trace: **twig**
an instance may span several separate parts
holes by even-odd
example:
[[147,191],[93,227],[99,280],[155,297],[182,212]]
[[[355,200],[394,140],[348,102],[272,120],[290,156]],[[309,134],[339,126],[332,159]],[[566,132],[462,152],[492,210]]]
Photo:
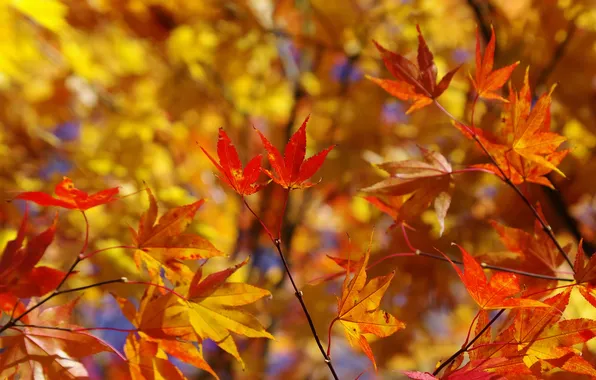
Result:
[[24,327],[54,330],[71,332],[75,333],[79,332],[96,331],[107,331],[126,332],[126,333],[139,331],[139,329],[124,329],[108,327],[101,327],[79,328],[70,328],[64,327],[48,326],[32,324],[24,324],[19,323],[15,327],[19,328]]
[[435,100],[434,103],[441,111],[454,121],[464,126],[491,162],[498,170],[501,175],[500,177],[507,185],[513,189],[531,211],[542,227],[542,228],[555,245],[560,254],[561,254],[572,270],[574,268],[571,260],[556,238],[551,227],[542,217],[530,201],[516,185],[511,180],[505,173],[501,167],[479,138],[472,128],[470,128],[460,121],[442,106],[439,102]]
[[118,279],[109,280],[96,283],[89,285],[71,289],[61,290],[57,289],[41,301],[37,303],[25,311],[17,317],[11,320],[6,324],[0,328],[0,334],[6,330],[15,326],[18,321],[19,321],[30,313],[58,295],[62,294],[75,292],[84,290],[105,285],[115,283],[124,283],[128,280],[124,277],[122,277]]
[[490,328],[503,313],[506,309],[501,309],[483,328],[471,341],[461,348],[449,358],[438,367],[433,373],[433,375],[437,375],[441,370],[452,362],[462,353],[467,351],[469,347],[471,347],[474,343],[477,340]]
[[295,292],[295,295],[299,302],[307,319],[311,331],[320,351],[324,358],[325,362],[329,368],[332,374],[334,379],[338,380],[339,379],[332,364],[331,359],[323,347],[317,333],[313,322],[305,303],[304,303],[302,291],[298,290],[298,289],[291,273],[287,262],[283,254],[281,247],[281,241],[278,239],[274,239],[274,244],[277,250],[282,261],[289,279]]
[[294,293],[299,302],[306,317],[313,336],[321,353],[323,356],[325,362],[329,368],[334,379],[337,380],[339,379],[329,356],[324,349],[316,330],[312,319],[303,298],[303,293],[298,288],[291,273],[290,269],[281,247],[281,240],[278,238],[274,238],[270,231],[258,215],[251,208],[244,197],[241,197],[244,203],[252,214],[257,218],[270,238],[276,248],[281,259],[288,277],[294,290]]
[[[523,271],[514,269],[496,266],[481,262],[480,265],[484,268],[503,272],[507,272],[540,279],[570,282],[576,281],[571,278],[564,278],[552,276],[533,273]],[[414,253],[417,255],[431,258],[442,261],[448,262],[448,260],[444,257],[436,255],[430,253],[422,252],[418,250]],[[455,259],[450,260],[456,264],[463,265],[463,262]]]

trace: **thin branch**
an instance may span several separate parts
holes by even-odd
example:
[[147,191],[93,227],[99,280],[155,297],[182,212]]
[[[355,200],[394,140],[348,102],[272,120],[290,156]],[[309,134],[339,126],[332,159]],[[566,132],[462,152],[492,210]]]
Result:
[[[481,262],[480,265],[484,268],[503,272],[507,272],[540,279],[570,282],[576,281],[571,278],[565,278],[539,274],[508,268],[496,266]],[[414,253],[417,255],[427,257],[446,262],[450,261],[442,256],[435,255],[431,253],[423,252],[418,250]],[[454,259],[450,260],[456,264],[463,265],[462,261]]]
[[471,134],[473,138],[491,162],[498,170],[501,175],[500,177],[507,185],[513,189],[531,211],[542,227],[542,228],[555,245],[560,254],[561,254],[572,270],[573,270],[573,263],[558,241],[551,227],[542,217],[530,201],[516,185],[511,180],[505,173],[504,171],[476,134],[473,129],[468,127],[456,118],[439,103],[435,99],[434,103],[442,112],[454,121],[466,127],[467,131]]
[[441,370],[455,360],[459,355],[468,350],[474,343],[477,340],[490,328],[503,313],[506,309],[501,309],[483,328],[471,341],[461,348],[449,358],[438,367],[433,373],[433,375],[437,375]]
[[140,331],[137,329],[124,329],[108,327],[101,327],[79,328],[71,328],[63,327],[49,326],[33,324],[22,324],[20,323],[14,326],[18,328],[25,327],[43,329],[63,331],[71,332],[75,333],[79,332],[96,331],[110,331],[123,332],[127,333]]
[[[104,281],[89,285],[65,290],[58,290],[58,288],[48,296],[25,311],[17,317],[11,320],[6,324],[0,328],[0,334],[6,330],[15,326],[19,321],[30,313],[58,295],[62,294],[75,292],[85,290],[92,288],[114,283],[124,283],[128,280],[124,277],[117,279]],[[68,277],[69,272],[68,274],[64,277]]]
[[295,295],[299,302],[307,319],[310,328],[314,338],[320,351],[324,358],[325,362],[329,368],[332,374],[333,378],[337,380],[339,379],[332,364],[331,359],[323,347],[317,333],[312,319],[309,312],[303,299],[303,293],[298,289],[294,280],[287,262],[283,254],[281,246],[281,242],[279,239],[275,239],[273,242],[277,250],[282,261],[289,279],[295,292]]
[[241,197],[244,203],[250,211],[261,224],[276,248],[281,259],[288,277],[294,290],[294,293],[299,302],[306,317],[313,336],[321,353],[323,356],[325,362],[329,368],[334,379],[337,380],[339,379],[329,356],[324,349],[316,330],[315,326],[303,298],[303,293],[298,288],[291,273],[287,260],[286,260],[281,247],[281,240],[278,238],[274,238],[270,231],[258,215],[251,208],[244,197]]

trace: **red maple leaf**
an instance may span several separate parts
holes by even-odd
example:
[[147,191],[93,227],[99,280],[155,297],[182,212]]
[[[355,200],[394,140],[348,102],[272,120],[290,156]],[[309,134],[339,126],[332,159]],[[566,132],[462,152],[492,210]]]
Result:
[[27,212],[26,212],[15,239],[7,243],[0,261],[0,310],[10,311],[17,303],[19,298],[39,297],[53,290],[64,278],[66,274],[59,270],[44,266],[36,266],[53,240],[56,229],[57,218],[50,227],[40,234],[29,239],[25,247],[23,245],[27,220]]
[[119,191],[117,187],[105,189],[94,194],[90,195],[86,192],[80,190],[75,187],[71,179],[64,177],[62,181],[55,186],[55,197],[43,192],[22,192],[14,198],[31,201],[42,206],[53,206],[62,207],[68,209],[76,209],[84,211],[93,207],[111,202],[117,199],[115,197]]
[[260,174],[262,157],[260,154],[252,158],[243,170],[242,165],[237,150],[229,137],[224,130],[220,127],[217,146],[217,153],[219,160],[219,164],[204,148],[200,147],[203,151],[220,172],[219,178],[241,195],[248,195],[256,193],[262,188],[262,184],[256,183]]
[[335,146],[331,146],[309,158],[305,160],[306,146],[306,127],[310,116],[308,116],[296,133],[293,134],[286,146],[283,158],[277,148],[259,131],[257,131],[268,153],[268,158],[275,173],[267,170],[262,170],[275,182],[287,189],[308,188],[316,184],[306,181],[313,176],[322,165],[327,155]]
[[500,69],[493,71],[495,47],[496,43],[494,30],[491,26],[491,38],[485,49],[483,58],[480,51],[480,37],[477,28],[476,33],[476,67],[475,76],[471,78],[472,83],[477,92],[480,97],[488,99],[497,99],[506,102],[508,101],[494,92],[502,87],[509,78],[512,72],[519,63],[519,61]]
[[417,65],[401,55],[387,50],[375,41],[373,41],[381,54],[385,65],[388,70],[397,80],[388,80],[367,76],[367,78],[379,85],[390,94],[402,100],[410,101],[414,102],[406,113],[408,114],[429,104],[435,99],[439,97],[448,87],[454,75],[460,67],[459,66],[447,73],[437,85],[437,69],[435,64],[433,55],[427,45],[418,26],[417,27],[419,44],[417,58]]

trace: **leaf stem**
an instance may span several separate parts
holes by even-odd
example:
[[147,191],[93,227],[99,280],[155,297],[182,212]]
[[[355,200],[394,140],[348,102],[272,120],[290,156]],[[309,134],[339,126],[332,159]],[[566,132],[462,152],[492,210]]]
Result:
[[102,252],[113,249],[132,249],[136,250],[140,248],[137,247],[124,245],[119,245],[121,246],[114,246],[96,250],[91,252],[86,255],[83,256],[82,259],[83,260],[90,258],[95,255]]
[[329,325],[328,332],[328,344],[326,354],[327,352],[327,356],[330,356],[330,354],[332,338],[331,331],[332,333],[332,328],[334,324],[338,319],[337,317],[333,319]]
[[269,229],[264,223],[262,220],[254,211],[250,206],[246,200],[244,196],[242,196],[243,203],[245,204],[248,209],[259,222],[273,243],[276,239],[273,236],[273,235]]
[[442,106],[439,102],[435,100],[434,103],[437,107],[440,110],[452,120],[464,126],[491,162],[498,170],[502,177],[500,177],[507,185],[513,189],[531,211],[540,224],[542,228],[549,237],[572,270],[574,270],[573,263],[558,241],[552,230],[552,228],[542,217],[530,201],[516,185],[511,180],[505,173],[501,167],[479,138],[472,128],[470,128],[460,121]]
[[185,301],[188,301],[188,299],[180,294],[174,290],[162,285],[156,283],[140,281],[127,281],[128,284],[144,285],[156,287],[165,290],[170,293]]
[[280,214],[279,222],[278,233],[277,238],[281,240],[281,234],[283,226],[284,217],[288,203],[290,190],[288,189],[284,189],[284,201],[282,211]]
[[477,340],[493,325],[500,316],[504,313],[505,309],[501,309],[483,328],[471,341],[461,348],[444,362],[433,372],[433,375],[437,375],[441,370],[452,362],[461,354],[469,349],[474,343]]

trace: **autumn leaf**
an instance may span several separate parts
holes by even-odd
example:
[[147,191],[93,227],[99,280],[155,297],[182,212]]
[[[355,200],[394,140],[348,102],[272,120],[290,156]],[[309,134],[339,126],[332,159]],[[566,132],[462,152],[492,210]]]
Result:
[[341,324],[348,340],[352,346],[359,346],[370,360],[376,371],[377,367],[372,350],[364,334],[371,334],[380,338],[389,336],[401,329],[405,328],[405,324],[387,312],[380,309],[380,302],[395,273],[374,278],[367,282],[366,268],[371,253],[367,250],[363,260],[358,263],[354,276],[350,279],[350,268],[346,272],[346,277],[343,283],[341,296],[338,300],[338,314],[330,323],[329,332],[337,320]]
[[530,310],[521,309],[516,311],[514,322],[497,336],[496,341],[503,344],[497,355],[508,357],[516,357],[525,356],[524,362],[530,367],[534,365],[559,368],[572,373],[596,376],[596,370],[575,351],[572,346],[589,341],[596,336],[596,321],[587,319],[573,319],[561,320],[562,313],[569,301],[571,288],[567,288],[563,292],[549,298],[543,302],[550,307]]
[[486,277],[480,264],[467,252],[463,248],[458,246],[463,256],[464,269],[463,273],[445,254],[444,256],[450,262],[465,286],[468,292],[481,309],[487,310],[496,309],[527,308],[533,308],[546,307],[546,305],[539,301],[529,299],[517,298],[512,298],[521,293],[518,277],[515,274],[503,272],[494,273],[489,282]]
[[476,32],[476,69],[474,78],[470,76],[474,87],[479,97],[490,99],[497,99],[506,102],[508,101],[494,92],[498,90],[504,85],[509,78],[512,72],[519,63],[519,61],[503,68],[493,71],[495,47],[496,43],[494,28],[491,27],[491,38],[485,49],[484,57],[482,57],[480,49],[480,36],[477,27]]
[[[410,160],[383,163],[376,166],[388,173],[390,177],[361,190],[365,192],[389,197],[387,202],[377,198],[370,197],[366,199],[385,212],[394,217],[396,224],[417,217],[434,201],[434,207],[440,227],[440,235],[444,230],[444,221],[451,202],[451,194],[453,185],[452,178],[453,169],[444,156],[439,153],[420,147],[424,161]],[[409,195],[406,199],[399,200],[395,198]]]
[[[490,357],[493,349],[489,344],[492,342],[492,329],[489,324],[490,319],[488,311],[482,308],[479,312],[474,332],[475,332],[474,336],[478,337],[468,352],[471,361]],[[482,331],[485,326],[490,326],[483,333]]]
[[[467,137],[472,139],[477,138],[486,148],[505,175],[513,184],[519,184],[525,181],[537,183],[553,188],[552,183],[544,176],[554,170],[559,174],[564,175],[557,167],[562,160],[567,155],[568,150],[557,151],[558,147],[565,141],[565,137],[550,131],[550,114],[551,94],[555,87],[540,97],[533,108],[531,108],[532,100],[529,84],[529,75],[527,69],[522,89],[518,93],[511,89],[509,101],[504,107],[503,122],[498,134],[493,135],[478,128],[466,126],[456,122],[455,126]],[[502,177],[502,173],[493,163],[475,165]]]
[[231,140],[224,130],[220,127],[217,148],[217,153],[219,160],[219,164],[202,146],[201,149],[220,172],[218,176],[220,180],[228,185],[240,195],[250,195],[259,191],[263,186],[257,183],[261,170],[261,165],[262,157],[260,154],[252,158],[243,170],[241,162],[237,151]]
[[578,252],[577,252],[574,264],[574,278],[578,284],[586,283],[590,283],[594,284],[596,280],[596,255],[591,256],[586,264],[586,257],[585,253],[583,249],[583,240],[581,240],[578,245]]
[[596,308],[596,255],[592,255],[586,263],[586,256],[583,247],[583,240],[580,240],[574,264],[574,278],[578,285],[577,287],[581,295]]
[[137,314],[134,310],[134,306],[122,299],[118,299],[124,313],[140,331],[161,342],[173,338],[195,340],[199,343],[204,339],[211,339],[221,348],[233,356],[244,365],[231,332],[253,338],[264,338],[273,339],[272,335],[268,333],[257,319],[241,307],[251,304],[260,299],[271,295],[268,291],[245,283],[227,282],[226,280],[238,269],[247,263],[248,259],[232,267],[212,274],[203,278],[202,271],[198,270],[189,283],[183,284],[176,288],[176,294],[170,293],[161,294],[148,289]]
[[200,200],[191,204],[174,208],[166,212],[157,223],[157,202],[151,191],[147,189],[149,201],[149,209],[142,214],[137,231],[130,229],[134,244],[139,249],[135,251],[135,261],[139,267],[143,261],[152,277],[158,274],[161,268],[165,268],[169,276],[179,272],[181,261],[186,260],[193,260],[225,255],[203,237],[198,235],[184,232],[192,221],[197,211],[203,204],[205,200]]
[[27,200],[43,206],[55,206],[70,209],[77,209],[82,211],[114,201],[119,191],[118,187],[106,189],[90,195],[86,192],[80,190],[75,187],[71,179],[64,177],[62,181],[55,186],[55,197],[43,192],[23,192],[16,196],[15,199]]
[[[534,231],[530,233],[523,230],[502,225],[495,221],[489,221],[497,233],[508,252],[501,251],[488,253],[479,256],[480,261],[490,264],[547,276],[556,276],[559,266],[564,262],[564,258],[542,227],[536,219],[534,223]],[[552,288],[557,285],[557,281],[535,278],[525,276],[520,279],[523,285],[535,292]],[[539,203],[535,208],[544,219]],[[567,253],[571,247],[567,246],[563,248]]]
[[28,212],[26,211],[15,239],[7,243],[0,261],[0,297],[3,301],[1,306],[4,311],[10,312],[18,298],[28,298],[41,296],[55,289],[67,274],[56,269],[45,266],[36,266],[44,254],[47,248],[53,242],[57,224],[57,214],[50,227],[41,233],[29,239],[25,247],[23,245],[28,217]]
[[267,156],[274,172],[263,170],[274,182],[287,189],[304,189],[315,185],[315,183],[307,182],[319,169],[324,162],[327,155],[335,146],[331,146],[305,160],[306,148],[306,128],[310,115],[304,121],[299,129],[291,137],[285,148],[283,158],[279,151],[259,130],[255,128],[261,139],[264,146],[268,153]]
[[0,378],[5,379],[15,375],[22,379],[33,379],[45,374],[46,378],[57,379],[77,379],[89,377],[87,370],[78,359],[105,351],[117,353],[113,348],[103,341],[84,331],[75,331],[82,328],[69,322],[76,301],[42,310],[35,309],[22,319],[23,323],[32,325],[63,328],[66,330],[47,329],[40,327],[20,327],[13,329],[18,332],[14,335],[0,337],[0,347],[3,351],[0,357]]
[[187,379],[182,373],[169,359],[168,355],[172,356],[195,367],[206,371],[212,375],[215,379],[220,379],[217,375],[204,359],[200,350],[193,343],[176,339],[176,338],[157,340],[140,332],[138,338],[136,333],[130,333],[127,339],[124,348],[124,352],[128,360],[129,364],[130,373],[133,380],[158,379]]
[[381,54],[386,67],[396,80],[388,80],[367,76],[367,78],[377,84],[390,94],[402,100],[409,101],[414,101],[406,113],[408,114],[416,110],[424,107],[430,104],[435,99],[439,97],[448,87],[459,66],[447,73],[437,85],[437,69],[435,64],[433,55],[430,51],[423,37],[419,26],[417,26],[419,46],[418,44],[417,64],[415,64],[403,56],[399,54],[387,50],[375,41],[373,41]]
[[141,337],[137,337],[133,334],[129,334],[124,347],[124,352],[128,361],[131,378],[133,380],[155,380],[162,379],[185,380],[186,378],[182,373],[169,359],[165,351],[159,347],[158,343]]

